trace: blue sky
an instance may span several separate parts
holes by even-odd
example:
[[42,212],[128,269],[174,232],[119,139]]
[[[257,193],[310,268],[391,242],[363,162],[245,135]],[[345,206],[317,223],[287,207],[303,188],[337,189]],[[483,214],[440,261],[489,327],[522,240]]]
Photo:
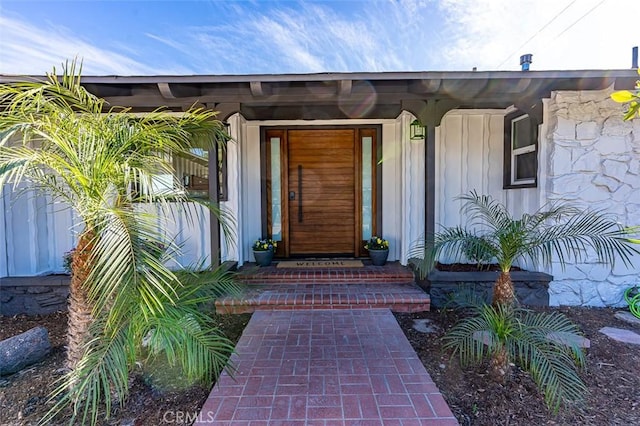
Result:
[[519,70],[519,55],[533,53],[533,69],[611,69],[630,68],[631,48],[640,44],[640,34],[632,26],[640,14],[640,0],[503,0],[263,1],[54,1],[0,0],[0,74],[42,74],[67,59],[77,56],[84,59],[84,74],[101,75],[219,74],[249,74],[384,71],[415,71],[504,70]]

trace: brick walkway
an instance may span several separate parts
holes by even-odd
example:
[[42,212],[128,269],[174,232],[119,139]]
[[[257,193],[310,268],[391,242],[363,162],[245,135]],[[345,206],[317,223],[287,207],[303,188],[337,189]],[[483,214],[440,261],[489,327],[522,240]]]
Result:
[[443,398],[410,345],[389,309],[337,309],[333,310],[261,310],[254,313],[237,346],[237,354],[233,357],[237,369],[232,379],[226,372],[222,374],[203,407],[196,425],[327,425],[457,425],[456,421]]

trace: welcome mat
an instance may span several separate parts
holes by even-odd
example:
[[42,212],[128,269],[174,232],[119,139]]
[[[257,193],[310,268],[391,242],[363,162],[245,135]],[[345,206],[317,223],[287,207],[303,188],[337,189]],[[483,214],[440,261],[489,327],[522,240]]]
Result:
[[283,261],[277,262],[277,268],[358,268],[364,266],[361,260],[339,260],[303,260]]

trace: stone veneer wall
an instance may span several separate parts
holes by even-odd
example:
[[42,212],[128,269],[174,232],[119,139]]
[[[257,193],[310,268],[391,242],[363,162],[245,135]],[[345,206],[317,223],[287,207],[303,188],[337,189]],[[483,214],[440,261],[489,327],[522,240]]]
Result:
[[[616,216],[621,223],[627,225],[640,225],[640,118],[626,122],[622,120],[624,107],[610,100],[611,89],[599,91],[555,92],[548,103],[545,118],[547,131],[540,143],[547,144],[540,152],[547,150],[546,160],[546,185],[543,180],[543,194],[549,202],[564,200],[583,206],[605,211]],[[593,258],[589,263],[568,266],[564,271],[556,263],[551,272],[555,279],[550,286],[550,304],[556,305],[620,306],[624,304],[623,291],[633,285],[640,285],[640,256],[634,256],[634,268],[627,268],[621,261],[613,268],[600,265]]]
[[21,314],[34,315],[44,315],[59,311],[67,311],[67,298],[69,294],[69,277],[65,275],[51,275],[49,276],[19,277],[0,278],[0,315],[4,315],[9,316]]

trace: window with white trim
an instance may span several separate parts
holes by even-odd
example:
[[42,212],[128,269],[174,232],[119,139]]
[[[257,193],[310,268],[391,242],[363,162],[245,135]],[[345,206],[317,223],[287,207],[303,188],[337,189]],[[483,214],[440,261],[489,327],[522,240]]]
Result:
[[509,114],[505,117],[505,135],[504,166],[504,188],[512,188],[533,187],[537,186],[537,176],[538,164],[537,157],[538,153],[537,132],[537,123],[528,114],[524,114],[517,110],[516,112]]

